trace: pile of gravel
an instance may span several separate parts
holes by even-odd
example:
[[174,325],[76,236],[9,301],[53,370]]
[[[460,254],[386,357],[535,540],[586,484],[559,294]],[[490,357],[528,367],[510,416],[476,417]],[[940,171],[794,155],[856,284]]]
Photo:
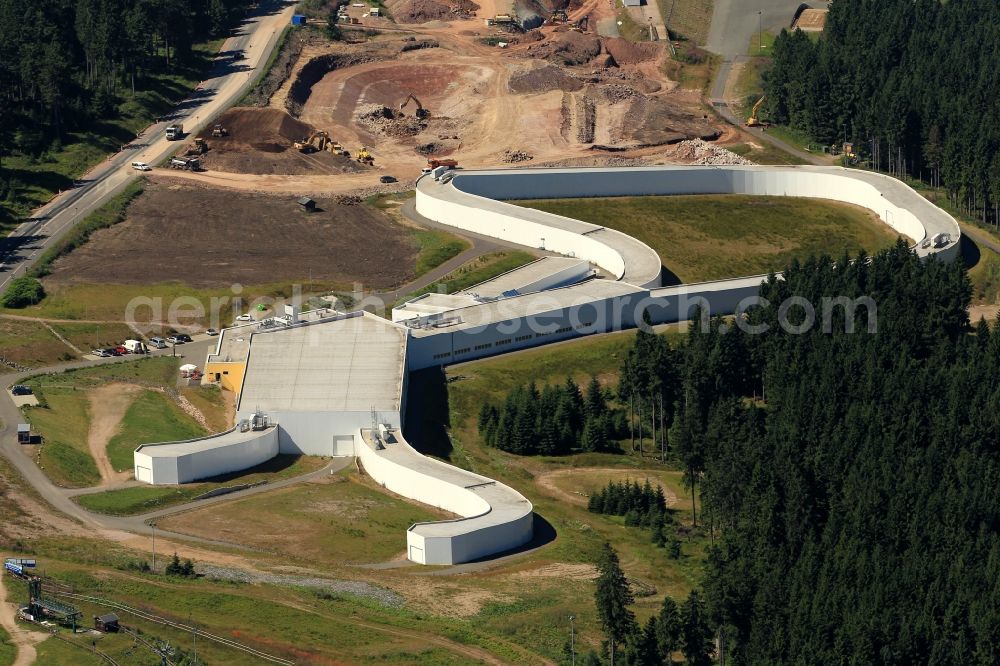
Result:
[[697,165],[754,165],[755,163],[731,151],[700,139],[693,139],[680,142],[674,146],[673,157]]
[[393,591],[360,581],[350,581],[267,573],[253,573],[238,569],[201,564],[196,566],[196,572],[208,579],[250,584],[268,584],[295,587],[311,588],[333,594],[345,594],[370,599],[391,607],[403,607],[404,599]]
[[499,158],[500,161],[506,163],[519,163],[529,161],[534,159],[532,155],[522,151],[505,150]]

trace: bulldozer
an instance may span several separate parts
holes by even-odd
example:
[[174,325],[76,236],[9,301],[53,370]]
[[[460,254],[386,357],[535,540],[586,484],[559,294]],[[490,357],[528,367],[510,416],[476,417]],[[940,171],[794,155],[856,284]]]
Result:
[[186,149],[185,156],[196,156],[201,155],[207,152],[209,148],[205,139],[199,137],[194,139],[193,143]]
[[220,124],[216,124],[213,128],[211,133],[212,137],[224,137],[229,135],[228,130]]
[[404,108],[412,101],[416,106],[415,116],[419,119],[427,118],[430,114],[428,110],[423,107],[418,98],[416,98],[414,94],[410,93],[399,106],[398,111],[401,116]]
[[366,147],[362,147],[358,153],[356,159],[357,162],[365,164],[372,166],[374,163],[374,157],[370,153]]
[[764,125],[758,118],[757,114],[765,98],[763,95],[753,106],[751,113],[745,124],[748,127],[758,127]]

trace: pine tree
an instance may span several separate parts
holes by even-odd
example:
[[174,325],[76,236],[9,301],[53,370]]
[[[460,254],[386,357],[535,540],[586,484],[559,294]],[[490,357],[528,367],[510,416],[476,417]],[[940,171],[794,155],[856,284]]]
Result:
[[671,654],[680,649],[680,639],[682,631],[680,611],[676,603],[669,597],[665,597],[662,603],[660,611],[656,619],[656,636],[658,652],[665,663],[672,663]]
[[602,547],[597,563],[598,577],[596,582],[595,601],[599,620],[610,647],[612,658],[614,658],[616,647],[624,642],[627,636],[635,630],[636,623],[634,615],[628,606],[632,604],[634,599],[616,553],[607,541]]
[[707,611],[697,591],[693,590],[680,609],[681,623],[680,646],[685,658],[685,663],[689,666],[707,666],[711,664],[711,656],[713,648],[712,632],[708,623]]

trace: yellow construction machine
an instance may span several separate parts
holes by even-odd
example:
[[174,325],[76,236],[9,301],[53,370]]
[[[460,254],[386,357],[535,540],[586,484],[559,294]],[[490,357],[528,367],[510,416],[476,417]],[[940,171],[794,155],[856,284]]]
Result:
[[758,127],[762,125],[757,115],[760,108],[765,99],[764,95],[753,105],[751,113],[745,124],[748,127]]
[[374,157],[370,153],[366,147],[362,147],[358,153],[356,157],[356,161],[360,163],[366,164],[370,166],[374,164]]
[[418,98],[414,94],[410,93],[404,101],[399,105],[398,110],[399,114],[402,115],[403,110],[409,103],[411,101],[416,105],[416,109],[415,113],[417,118],[422,119],[427,117],[430,115],[428,110],[422,106]]
[[304,153],[315,152],[321,152],[327,149],[328,144],[332,142],[327,132],[321,130],[315,132],[308,137],[293,143],[294,148]]

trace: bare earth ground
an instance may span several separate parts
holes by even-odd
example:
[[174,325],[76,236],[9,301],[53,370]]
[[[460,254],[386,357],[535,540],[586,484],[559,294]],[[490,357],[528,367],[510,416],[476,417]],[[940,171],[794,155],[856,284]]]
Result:
[[129,480],[132,475],[130,471],[116,472],[110,463],[107,453],[107,446],[111,438],[115,435],[126,412],[142,388],[133,384],[111,383],[93,389],[89,394],[91,422],[88,437],[88,448],[97,465],[101,477],[100,486],[107,486]]
[[7,602],[7,596],[4,581],[5,576],[0,576],[0,624],[8,633],[17,649],[17,655],[12,666],[29,666],[35,662],[36,656],[35,645],[49,637],[46,633],[28,631],[16,622],[16,615],[12,604]]
[[301,278],[309,273],[314,280],[341,282],[359,281],[374,288],[390,287],[408,281],[414,274],[417,249],[407,232],[387,215],[368,206],[338,204],[329,200],[317,199],[319,211],[309,214],[300,210],[295,198],[246,195],[237,198],[228,193],[199,186],[154,183],[130,206],[127,221],[92,234],[91,241],[56,262],[48,280],[55,284],[94,283],[144,284],[176,281],[198,288],[269,283]]
[[[642,481],[649,477],[652,483],[657,483],[656,471],[634,470],[618,468],[595,468],[582,467],[549,471],[535,476],[535,483],[552,496],[567,502],[585,507],[589,499],[586,495],[568,492],[557,485],[555,480],[570,476],[579,476],[587,474],[599,474],[608,478],[603,479],[604,483],[611,480],[621,481],[626,479]],[[677,505],[678,499],[675,493],[665,486],[662,486],[668,507]]]

